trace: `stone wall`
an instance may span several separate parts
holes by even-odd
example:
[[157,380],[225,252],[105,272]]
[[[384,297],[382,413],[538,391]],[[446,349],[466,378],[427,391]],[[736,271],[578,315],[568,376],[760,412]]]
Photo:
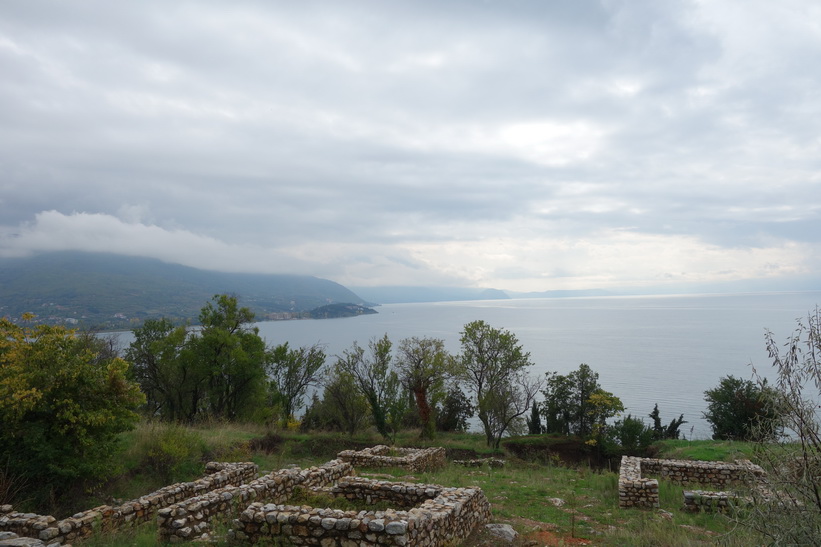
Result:
[[285,538],[295,545],[319,545],[323,547],[406,546],[438,547],[451,544],[468,536],[474,528],[490,520],[490,503],[479,488],[449,488],[440,486],[410,483],[394,483],[359,478],[343,479],[331,490],[334,494],[373,503],[384,499],[408,510],[389,509],[385,511],[349,511],[301,506],[254,503],[235,520],[230,536],[234,539],[254,542],[273,537]]
[[348,450],[340,452],[337,457],[342,460],[350,463],[356,467],[378,468],[383,467],[397,467],[416,472],[435,469],[445,466],[447,462],[445,447],[433,447],[424,449],[404,448],[393,448],[383,445],[378,445],[373,447],[357,451]]
[[654,479],[644,478],[642,474],[641,458],[626,456],[622,456],[618,485],[619,491],[619,507],[623,508],[642,507],[655,508],[659,507],[659,496],[658,481]]
[[88,537],[98,530],[107,530],[129,525],[138,524],[153,519],[160,509],[212,490],[245,483],[255,478],[259,469],[254,463],[220,463],[212,462],[206,465],[206,476],[196,481],[171,485],[144,496],[115,506],[103,505],[58,521],[54,516],[15,512],[11,506],[4,506],[0,511],[0,531],[10,531],[19,535],[38,539],[52,543],[62,543]]
[[718,492],[712,491],[694,490],[694,491],[684,491],[684,510],[690,512],[726,512],[732,507],[737,506],[744,501],[738,495],[732,492]]
[[349,463],[338,460],[333,460],[319,467],[314,467],[304,470],[298,468],[279,470],[244,484],[222,488],[189,499],[158,511],[157,522],[161,540],[175,543],[197,539],[209,533],[211,520],[218,515],[225,515],[232,512],[237,513],[253,501],[282,503],[291,496],[295,487],[330,486],[342,477],[353,473],[353,468]]
[[368,504],[372,504],[382,501],[387,502],[402,508],[412,507],[428,500],[433,499],[441,493],[443,487],[436,485],[431,485],[368,479],[360,477],[349,477],[340,480],[337,484],[328,491],[332,496],[343,497],[349,500],[358,500]]
[[762,468],[746,460],[738,460],[734,463],[698,461],[640,458],[642,476],[651,475],[679,484],[697,484],[724,487],[729,485],[745,483],[752,477],[758,477],[763,476],[764,472]]
[[[698,484],[722,487],[749,482],[751,478],[761,478],[764,474],[763,469],[747,460],[737,460],[735,464],[720,462],[654,459],[622,456],[619,483],[619,507],[659,507],[658,480],[647,478],[649,474],[679,484]],[[729,501],[733,499],[733,495],[723,492],[710,493],[696,490],[699,494],[690,496],[690,502],[685,492],[685,509],[695,511],[702,507],[726,507]]]

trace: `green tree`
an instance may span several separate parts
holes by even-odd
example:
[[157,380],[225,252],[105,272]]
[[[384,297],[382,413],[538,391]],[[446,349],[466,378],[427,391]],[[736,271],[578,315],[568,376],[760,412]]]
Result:
[[460,388],[456,384],[452,384],[448,390],[446,395],[441,404],[437,409],[436,416],[436,423],[438,431],[448,432],[457,431],[463,432],[468,430],[468,420],[474,415],[474,409],[468,398]]
[[313,403],[306,413],[303,423],[307,428],[343,431],[352,436],[366,425],[369,414],[369,408],[368,403],[357,387],[354,378],[337,364],[326,373],[322,381],[324,388],[321,400],[315,393]]
[[556,372],[547,373],[545,389],[543,391],[544,399],[541,410],[545,420],[543,431],[547,433],[552,433],[564,435],[570,435],[579,411],[575,408],[574,386],[570,377],[566,375],[560,375]]
[[236,297],[218,294],[202,308],[200,315],[201,328],[189,330],[185,327],[175,327],[167,319],[147,320],[143,326],[135,331],[135,339],[126,352],[126,357],[134,363],[135,377],[150,395],[146,409],[149,415],[171,420],[191,422],[208,417],[231,420],[257,418],[264,402],[266,380],[265,371],[270,355],[257,329],[251,325],[255,315],[247,308],[239,307]]
[[621,400],[613,394],[602,389],[597,389],[587,400],[587,407],[586,412],[591,426],[589,444],[599,444],[606,437],[608,425],[606,420],[620,415],[625,409]]
[[455,369],[454,359],[445,350],[444,343],[441,339],[412,337],[401,341],[399,345],[396,366],[402,383],[413,395],[417,410],[419,422],[421,429],[420,437],[424,439],[433,439],[435,430],[435,419],[431,397],[434,392],[442,390],[446,381],[453,373]]
[[319,381],[321,370],[325,363],[326,356],[322,347],[317,344],[291,349],[287,342],[278,346],[271,351],[268,366],[268,375],[270,379],[269,388],[275,406],[279,407],[281,419],[285,423],[294,418],[295,414],[303,405],[303,399],[308,388],[317,385]]
[[207,378],[204,414],[214,418],[231,420],[251,418],[264,401],[266,364],[268,359],[265,343],[258,333],[258,327],[251,326],[255,315],[246,307],[239,307],[236,296],[217,295],[202,308],[199,318],[202,329],[189,338],[187,345],[190,350],[190,355],[203,370]]
[[771,437],[777,434],[777,427],[779,418],[776,403],[778,394],[764,380],[759,384],[749,380],[728,376],[720,379],[719,386],[704,392],[705,400],[708,404],[704,417],[712,426],[714,440],[754,440],[763,433]]
[[583,363],[575,370],[566,375],[561,375],[556,372],[547,373],[546,385],[543,391],[544,400],[542,404],[542,413],[545,418],[545,432],[550,433],[555,433],[567,435],[577,435],[583,438],[589,438],[593,433],[593,429],[597,419],[590,399],[593,394],[601,390],[598,380],[598,373],[594,372],[588,365]]
[[502,436],[529,410],[541,384],[539,380],[532,380],[526,371],[532,366],[529,353],[524,352],[515,335],[506,330],[493,328],[481,319],[465,325],[460,338],[462,349],[460,357],[463,380],[474,396],[479,419],[482,425],[488,446],[498,447]]
[[667,427],[663,426],[660,416],[660,413],[657,402],[649,416],[653,421],[653,436],[655,440],[678,439],[680,435],[679,429],[682,424],[687,423],[684,419],[682,413],[677,419],[673,419]]
[[542,433],[543,429],[541,422],[541,418],[538,403],[534,400],[531,407],[531,411],[530,416],[527,420],[528,434],[531,435],[538,435]]
[[368,402],[375,426],[380,434],[387,440],[393,439],[401,421],[400,412],[405,404],[398,374],[392,367],[391,342],[386,334],[381,339],[373,338],[368,345],[368,353],[356,342],[337,359],[337,367],[350,374],[360,392]]
[[140,385],[147,398],[144,410],[149,417],[159,417],[173,421],[180,421],[188,419],[195,414],[200,405],[198,387],[204,384],[206,379],[189,359],[182,359],[187,337],[186,327],[182,326],[174,327],[169,319],[147,319],[140,328],[134,330],[135,338],[125,353],[125,359],[132,364],[135,379]]
[[629,414],[625,417],[617,421],[608,429],[607,436],[607,440],[605,444],[605,451],[610,455],[615,455],[624,454],[638,456],[643,456],[645,451],[655,439],[655,433],[653,427],[646,424],[640,418],[634,418]]
[[[117,435],[133,427],[139,416],[133,410],[145,400],[138,385],[129,379],[129,363],[108,353],[103,341],[87,336],[78,336],[75,331],[53,326],[19,326],[4,318],[0,322],[0,453],[0,459],[11,473],[27,477],[31,484],[38,484],[59,498],[68,486],[78,481],[103,480],[113,471]],[[31,321],[34,315],[25,315],[24,320]]]

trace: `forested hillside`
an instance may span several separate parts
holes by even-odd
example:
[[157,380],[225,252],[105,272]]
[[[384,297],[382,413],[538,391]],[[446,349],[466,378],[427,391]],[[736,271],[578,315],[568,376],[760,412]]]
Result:
[[0,258],[0,315],[17,321],[23,313],[35,313],[39,321],[102,328],[128,328],[141,324],[145,318],[166,317],[176,322],[195,321],[203,303],[216,294],[236,294],[244,307],[249,307],[259,320],[298,317],[315,308],[334,303],[365,304],[361,298],[343,286],[331,281],[310,276],[226,273],[201,270],[152,259],[100,253],[52,252],[25,258]]

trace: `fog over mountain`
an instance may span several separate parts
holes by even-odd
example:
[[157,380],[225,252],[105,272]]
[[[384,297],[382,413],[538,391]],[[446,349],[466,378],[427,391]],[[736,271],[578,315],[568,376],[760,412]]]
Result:
[[[248,274],[208,271],[163,262],[158,260],[105,253],[53,252],[26,258],[0,258],[0,315],[18,321],[24,313],[35,313],[37,321],[100,328],[133,328],[148,318],[165,317],[179,323],[196,323],[201,308],[217,294],[229,294],[237,297],[240,305],[248,307],[255,313],[258,320],[303,318],[310,317],[310,311],[332,304],[368,304],[359,296],[335,282],[310,276],[275,274]],[[338,309],[320,311],[322,317],[345,312]]]

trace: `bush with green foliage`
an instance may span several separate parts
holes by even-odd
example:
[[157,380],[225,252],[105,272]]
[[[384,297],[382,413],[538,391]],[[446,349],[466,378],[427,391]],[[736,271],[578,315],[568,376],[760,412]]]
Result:
[[[19,326],[4,318],[0,322],[0,454],[0,461],[6,465],[6,475],[19,477],[34,488],[49,491],[45,494],[59,498],[68,487],[78,482],[103,480],[115,470],[114,454],[117,448],[117,434],[133,427],[139,417],[134,411],[145,399],[137,384],[129,379],[129,363],[113,355],[105,341],[90,335],[77,335],[75,331],[56,326]],[[32,321],[35,316],[27,315],[23,320]]]
[[624,455],[632,455],[643,456],[648,447],[655,441],[655,434],[654,429],[639,418],[635,418],[629,414],[623,418],[614,422],[608,429],[607,439],[605,442],[605,450],[609,456]]
[[204,442],[201,437],[191,430],[174,423],[151,423],[143,425],[138,441],[132,449],[136,454],[140,469],[144,469],[159,478],[164,484],[171,484],[184,478],[201,472],[202,463],[200,459],[205,450]]
[[767,384],[766,380],[757,383],[732,376],[720,378],[718,387],[705,391],[705,401],[709,404],[703,417],[711,424],[714,440],[758,440],[763,434],[765,441],[779,436],[779,412],[777,406],[778,393]]

